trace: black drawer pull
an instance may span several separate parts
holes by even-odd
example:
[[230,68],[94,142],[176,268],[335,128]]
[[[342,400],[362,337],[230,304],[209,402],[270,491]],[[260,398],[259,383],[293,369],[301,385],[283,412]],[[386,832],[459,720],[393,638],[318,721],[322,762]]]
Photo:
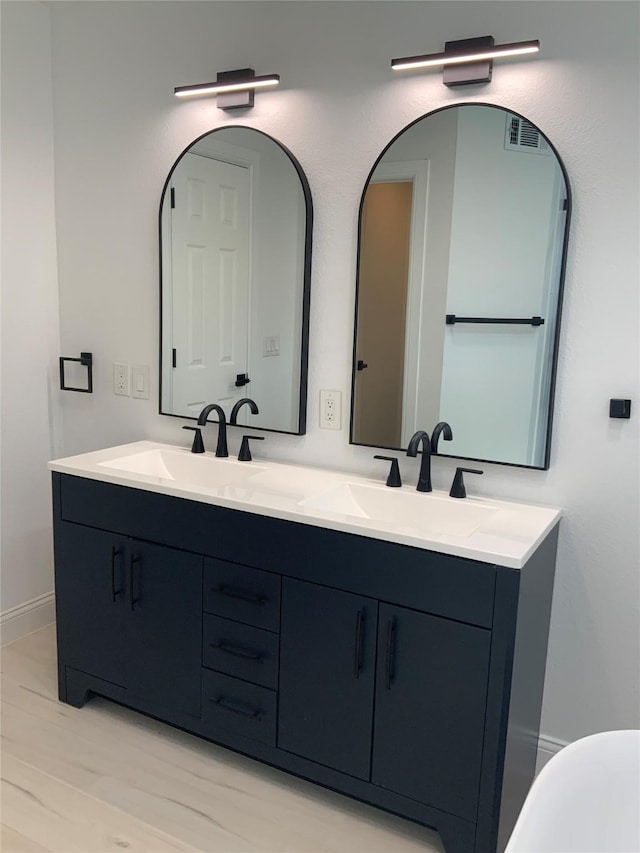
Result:
[[395,641],[395,632],[396,628],[395,623],[395,619],[391,618],[387,625],[387,638],[386,663],[385,686],[387,690],[391,690],[391,686],[394,676]]
[[130,596],[130,608],[132,612],[135,608],[135,604],[139,603],[139,598],[134,598],[135,570],[136,565],[141,560],[140,556],[132,554],[130,558],[129,592]]
[[358,610],[356,624],[355,660],[354,667],[354,674],[356,679],[358,679],[363,666],[362,655],[362,647],[364,615],[363,610]]
[[224,641],[221,641],[217,643],[209,643],[210,647],[231,655],[244,659],[253,661],[262,664],[263,662],[263,657],[259,654],[230,645]]
[[117,548],[116,546],[112,546],[111,563],[111,588],[112,602],[116,601],[117,596],[123,593],[123,589],[116,589],[115,580],[116,562],[116,558],[122,555],[123,552],[121,548]]
[[255,711],[250,711],[240,707],[228,700],[223,695],[214,699],[210,698],[209,700],[220,707],[226,710],[257,721],[261,722],[260,712],[257,708]]
[[219,584],[210,588],[210,591],[230,598],[260,605],[264,605],[267,599],[265,597],[252,593]]

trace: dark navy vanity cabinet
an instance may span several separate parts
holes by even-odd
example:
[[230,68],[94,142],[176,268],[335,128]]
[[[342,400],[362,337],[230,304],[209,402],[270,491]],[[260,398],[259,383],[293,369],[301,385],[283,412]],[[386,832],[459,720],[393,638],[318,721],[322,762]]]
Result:
[[378,656],[371,779],[375,784],[473,821],[477,812],[489,668],[490,631],[407,609],[380,604],[378,646],[381,652]]
[[202,557],[173,549],[118,536],[79,525],[62,522],[56,528],[56,566],[66,566],[66,571],[57,572],[56,585],[59,655],[69,666],[125,688],[151,711],[179,711],[199,717],[201,704],[200,686],[202,619]]
[[535,767],[557,538],[553,529],[522,569],[512,569],[359,536],[65,474],[53,473],[57,627],[60,700],[80,707],[93,692],[282,769],[438,830],[448,853],[492,853],[503,848],[532,779]]
[[377,601],[350,593],[286,577],[283,581],[279,727],[279,747],[363,780],[370,780],[371,747],[375,677]]

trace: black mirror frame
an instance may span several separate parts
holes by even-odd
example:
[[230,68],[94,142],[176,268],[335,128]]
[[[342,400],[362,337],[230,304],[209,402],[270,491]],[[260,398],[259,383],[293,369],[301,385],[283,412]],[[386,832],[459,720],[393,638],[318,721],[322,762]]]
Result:
[[360,281],[360,254],[362,231],[362,221],[365,196],[372,177],[380,162],[391,146],[407,131],[422,120],[441,112],[466,106],[480,106],[491,107],[516,116],[533,125],[540,133],[555,156],[565,181],[566,193],[566,222],[563,240],[558,289],[558,303],[553,345],[549,390],[549,400],[544,460],[542,465],[538,466],[474,457],[456,456],[439,452],[433,454],[442,457],[536,470],[548,470],[550,466],[552,432],[561,323],[572,204],[571,188],[566,168],[556,148],[546,134],[527,117],[508,107],[491,103],[472,101],[463,101],[441,107],[420,116],[401,129],[384,148],[374,163],[366,179],[361,196],[358,218],[358,232],[354,320],[352,374],[349,434],[349,443],[356,446],[375,447],[395,451],[406,451],[406,448],[391,447],[366,444],[354,441],[353,433],[354,425],[355,385],[357,369],[357,348],[358,312]]
[[300,370],[298,427],[297,431],[279,430],[251,425],[251,429],[270,432],[294,435],[306,434],[309,337],[310,295],[313,218],[313,205],[310,187],[306,176],[298,160],[287,147],[270,135],[253,127],[233,124],[217,127],[204,133],[189,143],[175,160],[168,174],[161,193],[158,219],[159,257],[159,391],[158,414],[185,420],[193,420],[197,418],[162,411],[162,374],[163,286],[162,243],[162,212],[165,199],[172,175],[181,159],[192,147],[203,139],[220,130],[241,129],[250,130],[265,137],[274,143],[284,152],[291,162],[300,180],[305,202],[305,228],[301,327],[300,334]]

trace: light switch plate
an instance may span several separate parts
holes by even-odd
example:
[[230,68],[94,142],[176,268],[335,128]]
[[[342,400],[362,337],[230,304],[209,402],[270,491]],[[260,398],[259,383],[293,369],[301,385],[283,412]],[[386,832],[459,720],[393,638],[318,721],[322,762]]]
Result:
[[263,341],[263,357],[272,357],[280,355],[280,340],[279,336],[266,336]]
[[139,399],[149,399],[150,393],[150,371],[149,366],[143,365],[133,365],[132,370],[132,388],[131,393],[132,397]]

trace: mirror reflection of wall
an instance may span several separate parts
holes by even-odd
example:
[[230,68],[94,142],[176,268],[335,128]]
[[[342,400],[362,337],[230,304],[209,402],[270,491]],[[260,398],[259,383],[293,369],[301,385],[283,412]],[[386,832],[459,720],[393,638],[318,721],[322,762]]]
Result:
[[291,155],[269,136],[249,128],[231,127],[216,130],[196,141],[178,160],[166,185],[161,207],[162,313],[161,346],[161,413],[195,418],[206,403],[218,402],[228,414],[234,403],[245,395],[254,398],[260,414],[252,416],[244,406],[238,420],[252,427],[299,434],[304,432],[305,420],[311,221],[311,198],[305,177]]
[[[361,210],[351,442],[401,450],[416,429],[431,429],[439,419],[450,422],[455,439],[439,449],[449,455],[535,467],[548,467],[551,403],[568,212],[568,190],[560,162],[542,134],[527,121],[500,108],[483,105],[465,105],[442,109],[412,124],[389,145],[374,168],[364,192]],[[403,185],[411,197],[410,214],[401,216],[395,200]],[[543,317],[543,325],[494,321]],[[476,321],[446,323],[447,314]],[[372,318],[385,314],[389,322],[377,327]],[[398,256],[393,272],[387,265]]]

